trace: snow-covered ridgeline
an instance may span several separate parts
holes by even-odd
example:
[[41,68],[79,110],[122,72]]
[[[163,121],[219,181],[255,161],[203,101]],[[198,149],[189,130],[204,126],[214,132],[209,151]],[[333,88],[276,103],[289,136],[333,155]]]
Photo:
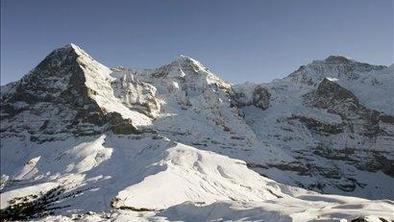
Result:
[[[219,78],[201,63],[184,55],[169,64],[155,69],[138,70],[120,67],[110,69],[99,63],[77,46],[70,44],[53,52],[29,74],[20,81],[2,87],[2,139],[1,148],[2,182],[2,208],[7,207],[13,198],[29,195],[43,195],[52,189],[65,185],[65,193],[58,204],[71,205],[55,212],[67,215],[76,212],[116,210],[112,217],[128,220],[137,216],[135,212],[140,212],[141,220],[185,220],[189,218],[200,221],[222,218],[233,220],[244,218],[253,221],[258,219],[275,220],[349,219],[365,215],[376,215],[391,220],[392,201],[370,201],[358,198],[318,194],[288,185],[294,185],[322,192],[351,195],[376,199],[393,198],[393,123],[393,67],[377,66],[361,63],[336,55],[304,66],[284,79],[264,84],[249,83],[232,85]],[[89,220],[98,220],[108,217],[107,213],[81,216]]]

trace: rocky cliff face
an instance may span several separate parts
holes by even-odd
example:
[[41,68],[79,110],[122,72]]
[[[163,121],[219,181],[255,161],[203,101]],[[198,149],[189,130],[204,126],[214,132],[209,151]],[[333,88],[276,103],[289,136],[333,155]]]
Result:
[[315,153],[326,158],[334,158],[341,155],[336,155],[335,152],[341,153],[345,150],[350,153],[341,158],[348,163],[353,164],[359,169],[374,172],[380,170],[384,173],[390,176],[394,176],[394,167],[390,150],[378,145],[382,140],[387,144],[392,144],[392,133],[393,125],[384,123],[380,120],[391,115],[387,115],[376,110],[370,109],[361,104],[358,99],[353,93],[336,83],[325,78],[321,82],[316,90],[311,93],[306,95],[306,104],[322,109],[340,116],[342,121],[341,124],[343,132],[347,132],[348,137],[346,147],[335,144],[335,140],[328,145],[335,147],[331,154],[325,155],[326,152],[319,150],[323,146],[327,146],[327,144],[321,145]]
[[[119,67],[110,69],[99,63],[75,45],[69,45],[52,52],[32,71],[21,80],[2,87],[1,108],[1,137],[8,140],[23,140],[26,146],[47,142],[65,141],[71,138],[82,138],[107,134],[123,134],[143,137],[147,133],[156,138],[166,137],[171,140],[246,161],[248,167],[262,174],[283,183],[300,186],[322,192],[353,195],[372,198],[393,197],[394,125],[394,94],[394,75],[392,67],[378,66],[361,63],[339,56],[331,56],[324,60],[305,65],[284,79],[265,84],[248,83],[237,85],[231,85],[213,74],[210,70],[194,59],[184,56],[167,65],[155,69],[139,70]],[[1,150],[10,149],[6,143]]]
[[263,110],[267,109],[269,106],[270,99],[271,95],[267,89],[261,83],[260,85],[251,83],[246,83],[244,84],[238,85],[233,87],[231,93],[232,91],[231,98],[232,100],[234,105],[240,108],[242,107],[249,106],[253,105],[253,106],[261,108]]
[[[381,172],[385,175],[375,181],[392,180],[393,170],[393,158],[392,147],[394,147],[393,134],[394,125],[382,120],[386,117],[391,120],[392,112],[387,106],[376,104],[380,100],[379,95],[385,94],[392,99],[394,92],[390,84],[394,76],[389,67],[377,66],[356,62],[343,57],[335,56],[330,56],[326,60],[314,62],[301,68],[284,79],[270,84],[266,86],[273,96],[270,102],[270,108],[263,112],[248,108],[244,108],[245,118],[250,124],[261,140],[268,140],[273,144],[289,151],[296,160],[289,163],[284,162],[271,164],[251,164],[257,171],[267,174],[272,167],[292,173],[295,183],[308,188],[328,192],[342,192],[362,193],[374,196],[374,191],[384,187],[390,193],[390,189],[383,183],[370,181],[371,173]],[[372,86],[371,79],[381,84]],[[315,180],[302,180],[306,175]],[[393,100],[389,98],[388,103],[393,105]],[[381,99],[384,104],[386,96]]]
[[70,44],[51,53],[33,70],[21,80],[2,88],[1,106],[2,126],[2,136],[29,136],[31,140],[43,142],[49,140],[63,139],[72,136],[96,135],[110,129],[114,129],[120,125],[128,132],[137,131],[130,119],[119,117],[120,113],[108,110],[99,98],[111,98],[112,89],[109,83],[111,79],[110,75],[111,71],[106,67],[97,62],[77,46]]

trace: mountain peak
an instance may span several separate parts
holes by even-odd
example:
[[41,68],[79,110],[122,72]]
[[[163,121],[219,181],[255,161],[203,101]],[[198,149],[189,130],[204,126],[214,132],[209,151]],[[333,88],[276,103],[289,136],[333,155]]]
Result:
[[[168,76],[166,75],[170,74],[170,76],[180,76],[182,77],[188,74],[194,73],[198,73],[202,71],[206,72],[208,69],[198,61],[188,56],[182,55],[180,55],[174,60],[170,63],[166,65],[160,67],[156,69],[160,74],[158,75],[161,76]],[[165,75],[163,72],[167,73]]]
[[70,47],[75,48],[81,48],[79,46],[73,43],[70,43],[65,46],[68,47],[66,46]]
[[[73,91],[73,98],[82,97],[81,94],[86,94],[84,90],[87,86],[91,88],[92,82],[96,82],[100,79],[106,79],[111,72],[108,68],[96,61],[89,55],[75,44],[71,43],[54,50],[48,55],[27,75],[22,78],[18,87],[18,95],[19,95],[25,98],[19,98],[23,101],[27,98],[27,101],[52,101],[65,100],[67,99],[64,93]],[[74,93],[81,93],[78,96]]]
[[182,55],[182,54],[178,56],[177,59],[178,60],[193,61],[194,59],[188,56],[184,55]]
[[191,57],[183,55],[179,55],[174,62],[175,63],[180,66],[187,66],[191,65],[197,67],[201,69],[205,69],[206,67],[201,63],[195,59]]
[[344,56],[340,55],[331,55],[327,57],[324,61],[324,62],[332,64],[345,64],[351,62],[352,60]]
[[[230,220],[300,220],[298,212],[310,211],[302,214],[304,220],[312,220],[318,217],[324,220],[352,220],[355,216],[376,214],[390,220],[394,206],[391,202],[339,196],[344,194],[375,199],[394,199],[393,186],[394,180],[392,148],[394,144],[393,97],[394,76],[392,71],[369,72],[370,66],[339,56],[332,56],[306,65],[288,79],[262,84],[250,83],[231,85],[222,80],[196,60],[187,56],[179,56],[170,63],[157,69],[137,70],[120,67],[110,70],[93,59],[76,45],[71,43],[55,50],[26,77],[5,89],[7,93],[0,98],[1,180],[1,214],[18,219],[51,220],[156,220],[185,221],[191,218],[197,221]],[[314,191],[337,194],[333,196],[321,195]],[[295,185],[311,190],[297,189]],[[291,185],[284,185],[274,180]]]
[[381,70],[388,67],[381,65],[373,65],[366,63],[360,62],[341,55],[331,55],[323,60],[315,60],[311,63],[302,66],[298,69],[289,75],[287,78],[292,80],[292,81],[305,83],[309,85],[315,84],[322,80],[323,78],[328,77],[335,79],[341,79],[354,80],[359,78],[361,73],[366,73],[372,71],[376,71]]
[[93,58],[80,47],[77,45],[73,43],[69,43],[64,46],[53,50],[51,54],[54,53],[66,55],[74,54],[75,55],[78,57],[81,56],[85,56],[90,58],[93,59]]
[[67,44],[62,47],[57,48],[52,51],[55,52],[63,52],[63,53],[67,52],[71,52],[80,51],[81,49],[80,47],[72,43],[69,43]]
[[63,47],[60,48],[71,49],[79,49],[81,48],[77,45],[73,43],[69,43],[67,44]]

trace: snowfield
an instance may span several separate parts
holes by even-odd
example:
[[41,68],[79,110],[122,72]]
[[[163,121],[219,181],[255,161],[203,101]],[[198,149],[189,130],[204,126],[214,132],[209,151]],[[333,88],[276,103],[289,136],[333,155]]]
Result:
[[375,66],[335,56],[303,66],[284,79],[262,84],[248,83],[233,85],[222,80],[199,62],[187,56],[181,56],[170,64],[154,69],[138,70],[121,67],[110,69],[96,61],[78,46],[71,44],[54,51],[40,64],[20,81],[1,87],[1,212],[2,220],[62,221],[280,221],[394,221],[394,100],[394,67]]
[[[1,196],[1,208],[8,207],[8,201],[14,198],[47,191],[58,186],[67,186],[69,191],[84,190],[80,194],[72,198],[65,198],[55,202],[55,206],[72,205],[59,213],[72,216],[51,216],[44,219],[46,221],[72,221],[72,218],[79,218],[88,221],[104,220],[109,216],[116,221],[238,221],[300,221],[353,219],[357,217],[377,215],[388,220],[393,220],[394,202],[389,200],[372,201],[360,198],[331,195],[324,195],[294,187],[283,185],[262,176],[247,168],[244,161],[233,159],[208,151],[201,150],[162,138],[147,135],[143,137],[103,135],[97,138],[83,138],[56,143],[49,143],[31,148],[37,152],[24,157],[26,164],[21,170],[18,180],[10,182],[14,186],[22,186],[24,188],[5,188]],[[26,184],[22,182],[29,179],[33,172],[35,176],[34,183]],[[4,159],[6,168],[10,163],[22,160]],[[115,209],[105,213],[100,213],[111,208]],[[38,164],[35,160],[40,152]],[[51,152],[44,151],[51,148]],[[93,214],[85,212],[99,212]]]

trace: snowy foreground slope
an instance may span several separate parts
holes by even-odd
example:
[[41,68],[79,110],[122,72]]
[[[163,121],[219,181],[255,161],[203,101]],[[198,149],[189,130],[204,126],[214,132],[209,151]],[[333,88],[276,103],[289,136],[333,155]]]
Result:
[[19,81],[1,87],[1,219],[16,220],[25,219],[51,221],[104,221],[108,220],[123,221],[350,221],[357,218],[369,221],[394,221],[394,67],[377,66],[361,63],[339,56],[335,56],[303,66],[286,78],[265,84],[248,83],[232,85],[220,79],[196,60],[183,56],[171,63],[156,69],[140,70],[118,67],[110,69],[99,63],[77,46],[70,44],[51,53],[33,70]]

